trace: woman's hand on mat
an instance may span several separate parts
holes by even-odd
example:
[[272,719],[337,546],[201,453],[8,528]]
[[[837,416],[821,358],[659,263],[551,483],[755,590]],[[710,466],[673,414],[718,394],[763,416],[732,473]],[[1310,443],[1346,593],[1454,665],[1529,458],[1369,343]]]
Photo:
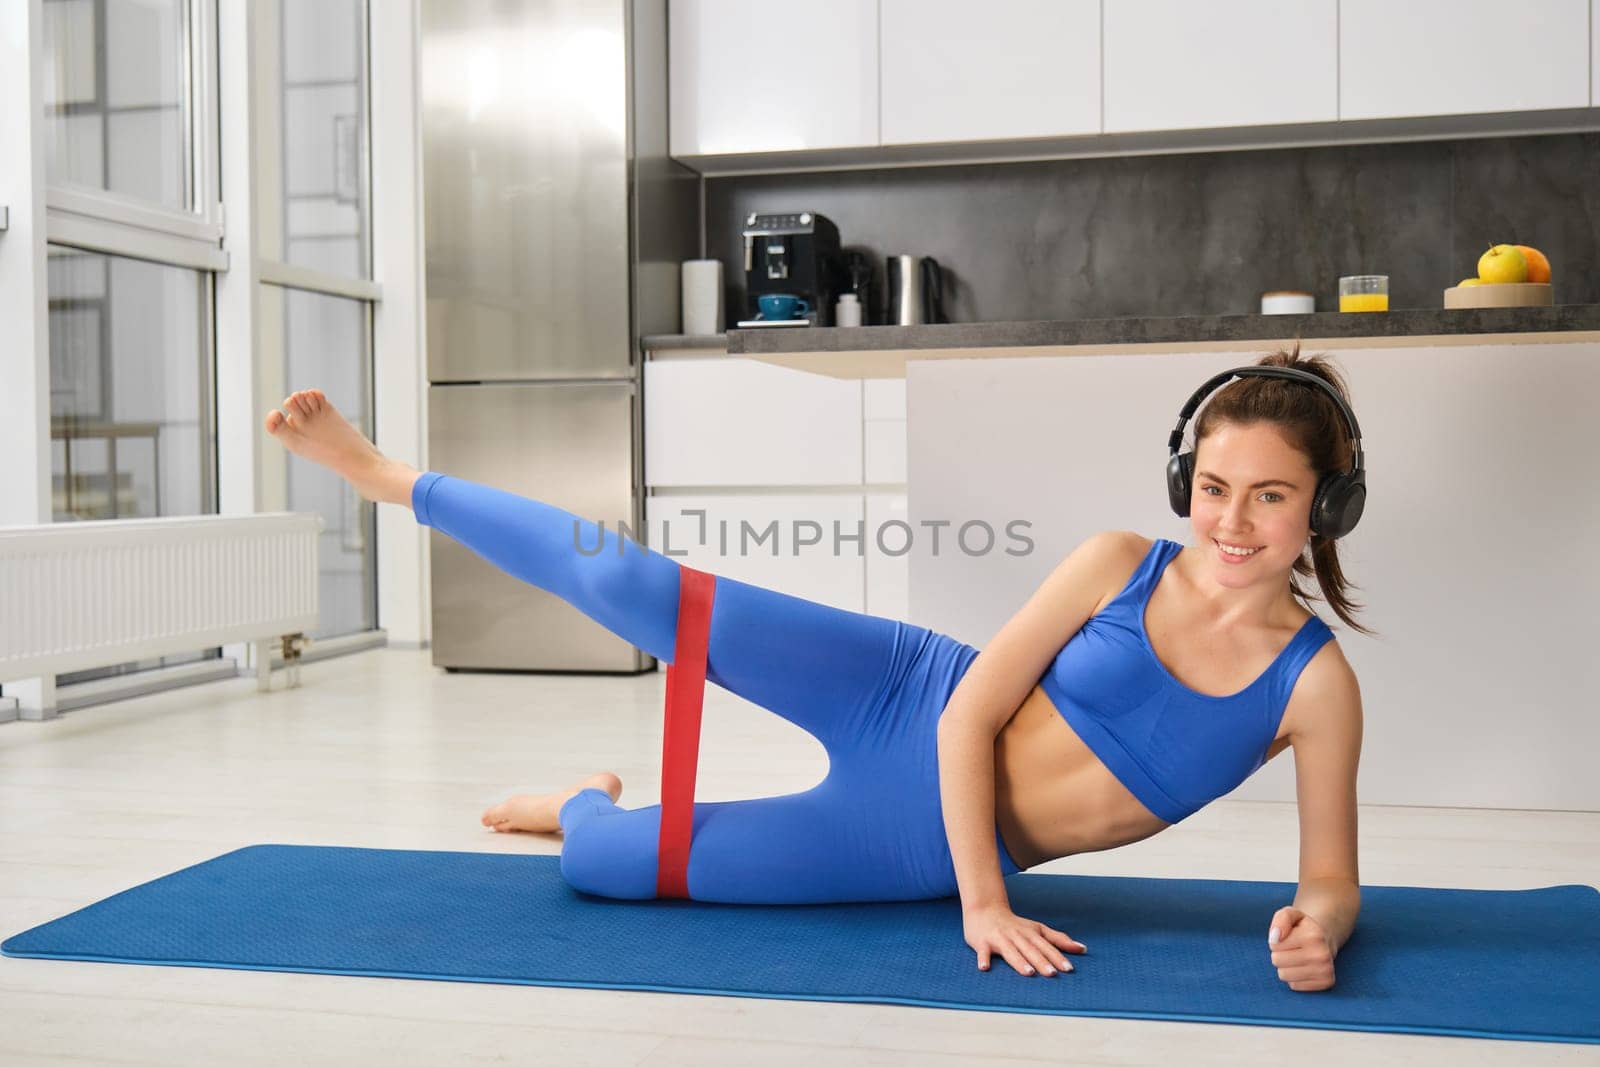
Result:
[[1272,948],[1271,960],[1280,978],[1294,991],[1319,991],[1334,986],[1334,956],[1329,938],[1321,925],[1313,918],[1297,908],[1286,906],[1274,914],[1269,932],[1269,944]]
[[1080,954],[1086,951],[1085,946],[1063,933],[1038,922],[1015,915],[1008,906],[998,905],[963,911],[965,941],[976,951],[979,970],[989,970],[992,955],[1001,955],[1020,975],[1031,976],[1037,973],[1048,976],[1075,969],[1063,952]]

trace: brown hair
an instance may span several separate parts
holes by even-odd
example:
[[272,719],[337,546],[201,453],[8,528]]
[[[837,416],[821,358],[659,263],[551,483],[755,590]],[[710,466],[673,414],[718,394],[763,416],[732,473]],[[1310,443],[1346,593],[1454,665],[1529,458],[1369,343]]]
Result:
[[[1244,426],[1265,423],[1276,427],[1290,445],[1302,453],[1319,480],[1327,473],[1349,471],[1352,464],[1352,444],[1347,423],[1331,397],[1323,390],[1283,379],[1252,376],[1233,380],[1213,394],[1195,422],[1195,445],[1225,424]],[[1372,636],[1374,632],[1355,621],[1354,612],[1364,607],[1348,599],[1347,589],[1352,587],[1341,570],[1337,541],[1313,533],[1308,551],[1294,564],[1290,592],[1311,611],[1310,600],[1325,599],[1336,615],[1354,630]],[[1314,375],[1331,385],[1349,405],[1349,392],[1338,369],[1321,356],[1301,357],[1298,341],[1292,351],[1277,351],[1258,360],[1256,365],[1294,368]],[[1293,575],[1315,577],[1322,592],[1321,598],[1302,587]]]

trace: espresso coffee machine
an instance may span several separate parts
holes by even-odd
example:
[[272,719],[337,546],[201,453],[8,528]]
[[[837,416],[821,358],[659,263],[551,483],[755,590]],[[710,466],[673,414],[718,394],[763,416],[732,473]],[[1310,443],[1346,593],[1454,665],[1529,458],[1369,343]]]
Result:
[[[738,328],[826,326],[833,324],[833,306],[839,292],[845,288],[846,277],[838,230],[832,221],[812,211],[776,214],[748,213],[743,231],[746,292],[746,314],[737,324]],[[779,294],[789,295],[804,303],[776,317],[762,313],[761,297]]]

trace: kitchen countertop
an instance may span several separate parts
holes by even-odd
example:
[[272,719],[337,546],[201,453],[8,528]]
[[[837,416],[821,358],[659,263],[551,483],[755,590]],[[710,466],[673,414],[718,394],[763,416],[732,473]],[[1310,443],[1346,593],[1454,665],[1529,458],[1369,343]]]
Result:
[[727,346],[727,333],[706,335],[661,334],[640,336],[640,349],[647,353],[687,351],[720,350],[725,351]]
[[728,354],[840,378],[904,378],[906,361],[920,359],[1140,354],[1268,349],[1300,339],[1306,352],[1351,348],[1495,344],[1583,343],[1600,341],[1600,304],[1578,304],[1547,307],[1472,309],[1399,309],[1383,313],[1248,314],[833,328],[729,330],[726,337]]

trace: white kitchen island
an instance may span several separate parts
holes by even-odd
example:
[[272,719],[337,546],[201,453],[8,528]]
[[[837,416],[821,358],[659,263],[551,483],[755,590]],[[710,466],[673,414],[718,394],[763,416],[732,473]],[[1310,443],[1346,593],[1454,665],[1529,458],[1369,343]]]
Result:
[[[1369,469],[1369,502],[1360,526],[1343,543],[1343,564],[1374,639],[1350,631],[1324,605],[1316,604],[1361,678],[1367,722],[1360,791],[1363,803],[1600,811],[1600,779],[1591,772],[1600,740],[1600,672],[1593,649],[1600,632],[1600,480],[1592,457],[1600,389],[1600,334],[1575,328],[1507,337],[1497,333],[1305,340],[1305,353],[1328,350],[1349,381]],[[1216,372],[1255,362],[1277,338],[1155,351],[1115,344],[1044,354],[1029,347],[902,348],[906,395],[909,618],[982,647],[1069,550],[1095,530],[1118,527],[1189,543],[1189,524],[1167,508],[1163,478],[1168,436],[1191,392]],[[1293,800],[1292,767],[1285,756],[1235,793],[1243,799]],[[860,351],[861,371],[882,371],[885,349]],[[836,377],[851,363],[848,350],[823,353]],[[1033,545],[1027,550],[1005,530],[1019,521]],[[804,352],[790,352],[781,362],[804,368]],[[735,332],[730,352],[749,343]],[[996,532],[989,548],[982,523]]]

